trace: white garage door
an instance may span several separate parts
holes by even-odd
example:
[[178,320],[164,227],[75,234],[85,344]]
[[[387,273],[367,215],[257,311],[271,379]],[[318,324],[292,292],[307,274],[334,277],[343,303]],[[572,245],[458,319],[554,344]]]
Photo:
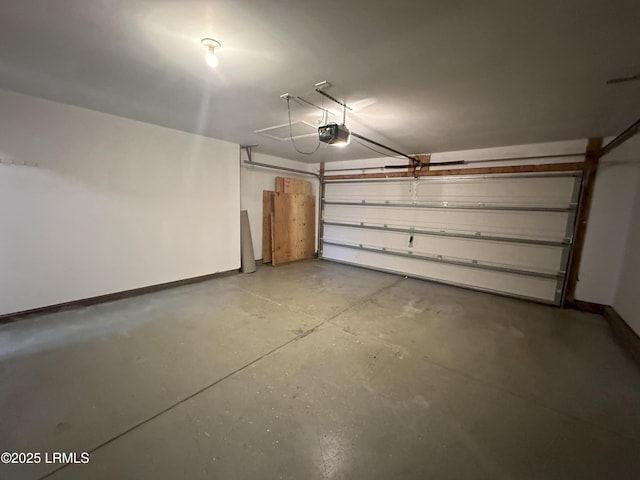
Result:
[[555,304],[561,304],[574,226],[581,179],[580,172],[505,174],[480,176],[422,177],[418,179],[342,180],[325,182],[322,251],[322,258],[466,287]]

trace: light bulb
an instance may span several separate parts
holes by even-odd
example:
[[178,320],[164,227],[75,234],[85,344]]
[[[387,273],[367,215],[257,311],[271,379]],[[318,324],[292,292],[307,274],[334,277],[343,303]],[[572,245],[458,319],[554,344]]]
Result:
[[210,67],[214,68],[218,66],[219,61],[216,55],[216,48],[220,48],[221,44],[217,40],[210,38],[204,38],[200,41],[204,46],[206,48],[206,52],[205,59],[207,63]]
[[215,49],[210,47],[205,57],[207,63],[210,67],[214,68],[218,66],[219,62],[218,58],[215,53]]

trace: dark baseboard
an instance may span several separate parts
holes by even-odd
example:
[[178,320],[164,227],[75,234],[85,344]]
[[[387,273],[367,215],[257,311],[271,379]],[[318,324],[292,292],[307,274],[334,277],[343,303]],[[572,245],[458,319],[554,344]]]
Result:
[[567,305],[569,307],[580,311],[602,315],[604,316],[605,305],[597,303],[584,301],[580,300],[573,300],[572,302],[568,302]]
[[604,316],[613,330],[614,336],[620,345],[640,364],[640,337],[617,312],[612,306],[604,306]]
[[85,307],[101,303],[109,302],[159,291],[200,282],[216,278],[224,277],[237,274],[239,270],[230,270],[232,271],[220,272],[174,281],[143,287],[77,300],[6,314],[0,315],[0,324],[11,323],[32,315],[52,313],[70,309]]
[[612,306],[577,300],[575,300],[567,305],[580,311],[602,315],[608,323],[613,333],[614,338],[619,345],[640,365],[640,337],[616,311]]

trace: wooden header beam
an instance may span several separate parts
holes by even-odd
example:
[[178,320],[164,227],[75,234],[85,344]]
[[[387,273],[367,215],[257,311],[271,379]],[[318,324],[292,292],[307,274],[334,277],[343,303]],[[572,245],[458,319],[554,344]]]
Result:
[[[536,165],[523,165],[451,169],[433,170],[423,168],[419,170],[418,177],[439,176],[482,175],[496,174],[519,173],[546,172],[582,171],[585,165],[585,162],[571,162],[569,163],[563,163]],[[407,172],[372,173],[356,174],[334,175],[324,175],[324,181],[361,179],[410,178],[414,177],[414,169],[408,166]]]

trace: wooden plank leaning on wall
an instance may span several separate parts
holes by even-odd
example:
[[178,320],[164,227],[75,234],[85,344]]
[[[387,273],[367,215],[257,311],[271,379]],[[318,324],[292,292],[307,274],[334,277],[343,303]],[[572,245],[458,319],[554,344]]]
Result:
[[312,195],[312,190],[310,182],[304,180],[286,177],[276,177],[276,192],[285,193],[295,194]]
[[276,192],[274,198],[272,237],[272,265],[278,265],[301,259],[313,258],[315,251],[315,197],[302,194],[291,194]]
[[263,191],[263,263],[270,263],[278,265],[302,259],[313,258],[315,254],[315,198],[312,194],[311,183],[304,180],[285,177],[276,177],[275,183],[276,191]]

